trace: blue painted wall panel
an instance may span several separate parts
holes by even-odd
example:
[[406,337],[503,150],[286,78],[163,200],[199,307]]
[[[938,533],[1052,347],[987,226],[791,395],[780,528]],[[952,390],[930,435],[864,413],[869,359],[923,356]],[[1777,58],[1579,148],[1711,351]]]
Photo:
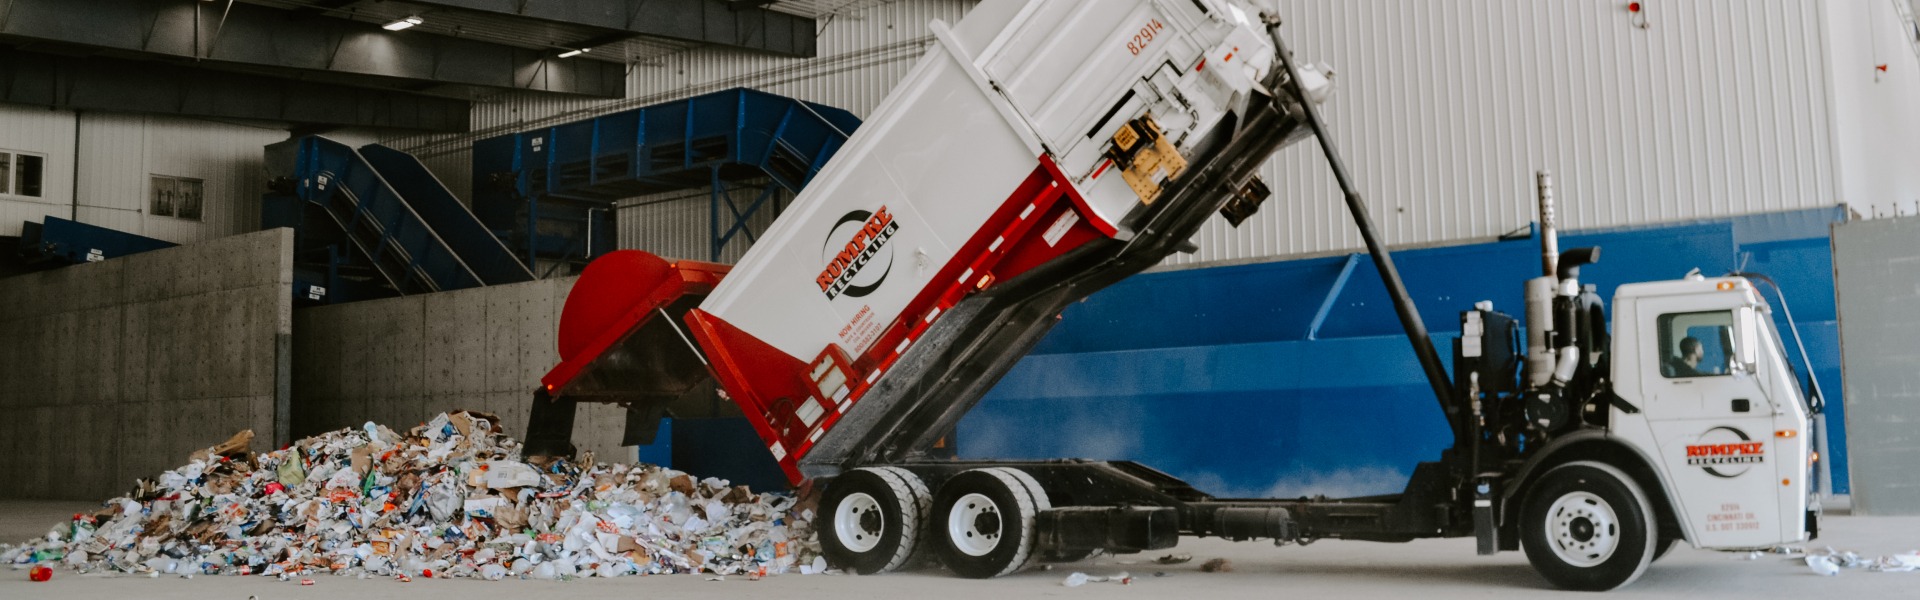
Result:
[[[1741,251],[1745,271],[1767,274],[1778,283],[1784,293],[1788,294],[1789,307],[1795,320],[1804,322],[1833,321],[1836,317],[1831,245],[1827,238],[1808,239],[1742,244]],[[1770,303],[1773,299],[1771,290],[1766,290]]]
[[[1370,260],[1360,260],[1313,341],[1306,338],[1310,322],[1332,289],[1346,257],[1313,259],[1141,274],[1065,310],[1061,324],[962,421],[956,437],[961,456],[1011,458],[1069,457],[1136,460],[1174,474],[1214,494],[1234,496],[1353,495],[1397,492],[1416,462],[1435,459],[1451,440]],[[1612,229],[1562,235],[1561,248],[1602,245],[1601,261],[1582,270],[1582,279],[1608,298],[1621,283],[1678,278],[1694,267],[1711,276],[1737,268],[1770,274],[1783,285],[1828,396],[1836,491],[1847,491],[1839,388],[1839,347],[1832,314],[1833,288],[1827,225],[1844,214],[1834,208],[1677,225]],[[1537,241],[1518,240],[1398,252],[1394,257],[1442,355],[1449,358],[1459,311],[1484,298],[1511,314],[1521,313],[1521,281],[1538,273]]]
[[1326,292],[1342,269],[1345,257],[1323,258],[1160,273],[1134,277],[1068,308],[1053,333],[1040,342],[1033,354],[1048,354],[1238,343],[1304,338],[1305,331]]
[[1024,458],[1068,457],[1136,460],[1172,474],[1218,496],[1288,497],[1312,493],[1339,496],[1391,493],[1402,489],[1416,462],[1436,459],[1452,442],[1443,417],[1403,337],[1376,337],[1309,342],[1274,342],[1029,357],[1008,375],[990,398],[964,420],[956,436],[960,454],[971,457]]
[[[1458,313],[1480,300],[1493,300],[1496,308],[1512,312],[1521,305],[1524,278],[1538,275],[1538,245],[1525,240],[1484,244],[1425,249],[1393,253],[1394,261],[1430,332],[1458,330]],[[1336,302],[1320,332],[1320,338],[1404,335],[1385,288],[1371,259],[1363,258]]]

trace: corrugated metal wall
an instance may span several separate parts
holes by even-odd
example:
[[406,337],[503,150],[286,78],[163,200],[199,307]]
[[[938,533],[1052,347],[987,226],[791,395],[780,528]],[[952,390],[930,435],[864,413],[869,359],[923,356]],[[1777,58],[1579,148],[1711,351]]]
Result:
[[[84,113],[81,117],[78,154],[80,162],[80,221],[178,243],[187,243],[258,230],[260,195],[266,191],[267,180],[262,150],[265,145],[287,138],[284,130],[174,117],[95,113]],[[199,221],[149,214],[150,178],[153,174],[203,180],[203,218]]]
[[[1303,60],[1330,63],[1338,72],[1338,89],[1325,114],[1389,244],[1422,244],[1492,236],[1527,225],[1533,218],[1533,172],[1544,167],[1555,172],[1566,227],[1589,228],[1828,205],[1837,203],[1819,0],[1708,0],[1645,3],[1647,28],[1640,28],[1624,2],[1593,0],[1542,2],[1519,0],[1281,0],[1290,44]],[[1237,231],[1215,218],[1197,238],[1201,251],[1169,262],[1202,263],[1321,252],[1361,246],[1317,149],[1302,143],[1284,151],[1265,171],[1276,192],[1260,214]]]
[[[0,194],[0,235],[19,235],[22,221],[38,222],[51,215],[179,243],[187,243],[257,230],[259,226],[259,195],[266,190],[262,146],[287,137],[283,130],[185,118],[88,112],[80,113],[0,104],[0,149],[45,154],[45,193],[39,200]],[[203,180],[203,216],[199,221],[149,215],[150,175],[163,175]]]
[[[1485,238],[1526,226],[1533,218],[1533,171],[1554,170],[1568,228],[1606,227],[1829,205],[1839,202],[1821,0],[1707,0],[1647,3],[1644,23],[1615,0],[1528,1],[1524,0],[1281,0],[1290,43],[1301,58],[1333,65],[1339,87],[1325,114],[1390,244],[1428,244]],[[389,144],[415,151],[458,192],[464,192],[471,140],[735,86],[747,86],[850,109],[864,117],[909,69],[928,41],[927,20],[958,21],[972,3],[965,0],[907,1],[870,7],[823,20],[819,59],[801,60],[705,47],[666,55],[633,65],[629,98],[614,103],[505,92],[475,106],[473,135],[394,138]],[[1316,148],[1305,143],[1282,152],[1264,171],[1277,192],[1259,216],[1237,230],[1216,219],[1197,237],[1199,253],[1173,257],[1172,264],[1229,262],[1345,250],[1361,245]],[[704,199],[691,207],[650,204],[644,214],[622,217],[622,245],[685,252],[697,247],[658,240],[697,239],[708,231]]]
[[[459,197],[470,198],[471,142],[494,135],[579,120],[606,113],[742,86],[839,107],[865,117],[909,70],[932,39],[927,23],[935,19],[956,23],[975,2],[971,0],[918,0],[888,3],[821,18],[818,59],[796,59],[722,48],[697,48],[644,60],[631,67],[627,100],[597,101],[509,91],[475,103],[472,134],[395,137],[383,143],[416,153]],[[709,256],[708,202],[705,189],[623,201],[640,207],[623,209],[618,217],[622,247],[640,248],[670,256],[703,259]],[[744,252],[745,243],[735,242],[722,256],[731,261]],[[755,217],[755,232],[764,229],[769,212]]]
[[[630,85],[636,106],[739,86],[743,86],[842,108],[864,118],[908,72],[932,39],[927,24],[935,18],[957,24],[974,1],[943,0],[894,2],[826,19],[819,39],[820,59],[808,61],[743,52],[704,49],[666,56],[652,64],[636,65]],[[703,189],[691,196],[678,200],[665,200],[686,194],[669,194],[643,199],[618,212],[620,247],[642,249],[666,256],[709,259],[709,198]],[[724,263],[738,260],[748,246],[746,239],[730,241],[719,257]],[[764,231],[774,214],[764,210],[751,219],[753,232]],[[732,223],[730,215],[722,218],[723,229]]]
[[642,104],[735,87],[743,86],[843,108],[864,118],[905,75],[932,40],[928,22],[937,19],[956,24],[975,2],[964,0],[914,0],[884,4],[845,14],[823,18],[817,60],[792,59],[751,52],[704,49],[668,55],[649,63],[637,64],[630,79],[630,96]]
[[905,73],[931,39],[926,23],[937,18],[956,23],[973,4],[974,0],[915,0],[891,3],[822,18],[817,59],[795,59],[742,50],[713,47],[698,47],[648,58],[630,66],[627,99],[608,101],[506,90],[475,102],[472,115],[473,133],[452,135],[407,135],[388,139],[385,143],[424,157],[467,152],[472,140],[576,120],[708,92],[744,86],[844,108],[864,117]]
[[73,112],[15,105],[0,105],[0,151],[27,152],[45,156],[43,194],[39,198],[0,193],[0,236],[19,236],[24,221],[40,222],[47,214],[70,219],[72,215],[73,149],[75,122]]

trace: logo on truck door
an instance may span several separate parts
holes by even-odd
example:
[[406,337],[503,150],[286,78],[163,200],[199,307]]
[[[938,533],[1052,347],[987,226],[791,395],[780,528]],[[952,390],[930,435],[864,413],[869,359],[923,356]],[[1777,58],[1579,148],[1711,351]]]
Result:
[[1698,443],[1685,446],[1687,465],[1699,466],[1710,475],[1725,478],[1737,477],[1747,472],[1753,464],[1763,463],[1765,456],[1765,443],[1752,441],[1744,431],[1726,425],[1707,430],[1697,439]]
[[888,243],[900,227],[884,204],[877,211],[853,210],[842,216],[830,229],[823,243],[822,257],[827,263],[815,280],[822,291],[830,300],[843,295],[851,297],[864,297],[876,290],[884,281],[890,272],[893,255]]

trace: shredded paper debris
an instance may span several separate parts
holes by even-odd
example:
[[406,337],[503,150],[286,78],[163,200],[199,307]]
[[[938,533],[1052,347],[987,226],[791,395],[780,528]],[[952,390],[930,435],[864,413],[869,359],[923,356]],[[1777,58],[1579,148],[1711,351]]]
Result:
[[304,439],[276,452],[247,453],[250,431],[194,455],[186,465],[139,483],[131,495],[110,500],[96,513],[76,515],[43,537],[18,546],[0,545],[0,562],[20,568],[50,565],[83,572],[118,572],[148,576],[257,575],[296,579],[313,574],[391,578],[438,577],[557,579],[676,573],[738,574],[754,578],[796,571],[812,573],[826,570],[810,528],[811,510],[796,510],[795,499],[650,465],[595,464],[590,455],[579,461],[523,462],[519,442],[502,434],[498,417],[461,410],[441,415],[403,435],[373,423]]

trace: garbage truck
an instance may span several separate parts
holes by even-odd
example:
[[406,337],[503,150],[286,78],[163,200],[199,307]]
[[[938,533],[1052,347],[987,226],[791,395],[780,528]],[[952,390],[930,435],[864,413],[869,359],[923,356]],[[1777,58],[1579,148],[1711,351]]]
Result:
[[[674,403],[705,393],[734,403],[792,483],[824,484],[815,527],[830,563],[864,575],[935,561],[962,577],[995,578],[1041,562],[1169,548],[1185,535],[1304,544],[1323,538],[1396,542],[1435,537],[1474,537],[1480,554],[1523,550],[1542,576],[1563,589],[1608,590],[1632,582],[1678,541],[1710,549],[1754,549],[1810,539],[1817,532],[1818,504],[1811,495],[1810,390],[1803,392],[1756,277],[1736,275],[1622,285],[1611,310],[1578,273],[1599,258],[1599,248],[1557,249],[1549,179],[1541,178],[1541,273],[1525,282],[1524,322],[1485,303],[1463,308],[1449,374],[1316,109],[1332,87],[1330,68],[1304,64],[1287,50],[1277,17],[1232,0],[1134,0],[1084,3],[988,0],[955,26],[932,22],[933,41],[914,68],[737,264],[719,265],[621,250],[588,265],[565,301],[558,338],[561,360],[534,391],[527,452],[566,454],[577,402],[620,403],[640,440]],[[1257,171],[1278,149],[1312,137],[1321,146],[1455,441],[1435,461],[1418,463],[1402,493],[1358,498],[1220,499],[1139,462],[1071,459],[1014,461],[957,459],[939,450],[962,416],[1050,329],[1066,306],[1191,246],[1190,239],[1215,213],[1237,226],[1271,195]]]

